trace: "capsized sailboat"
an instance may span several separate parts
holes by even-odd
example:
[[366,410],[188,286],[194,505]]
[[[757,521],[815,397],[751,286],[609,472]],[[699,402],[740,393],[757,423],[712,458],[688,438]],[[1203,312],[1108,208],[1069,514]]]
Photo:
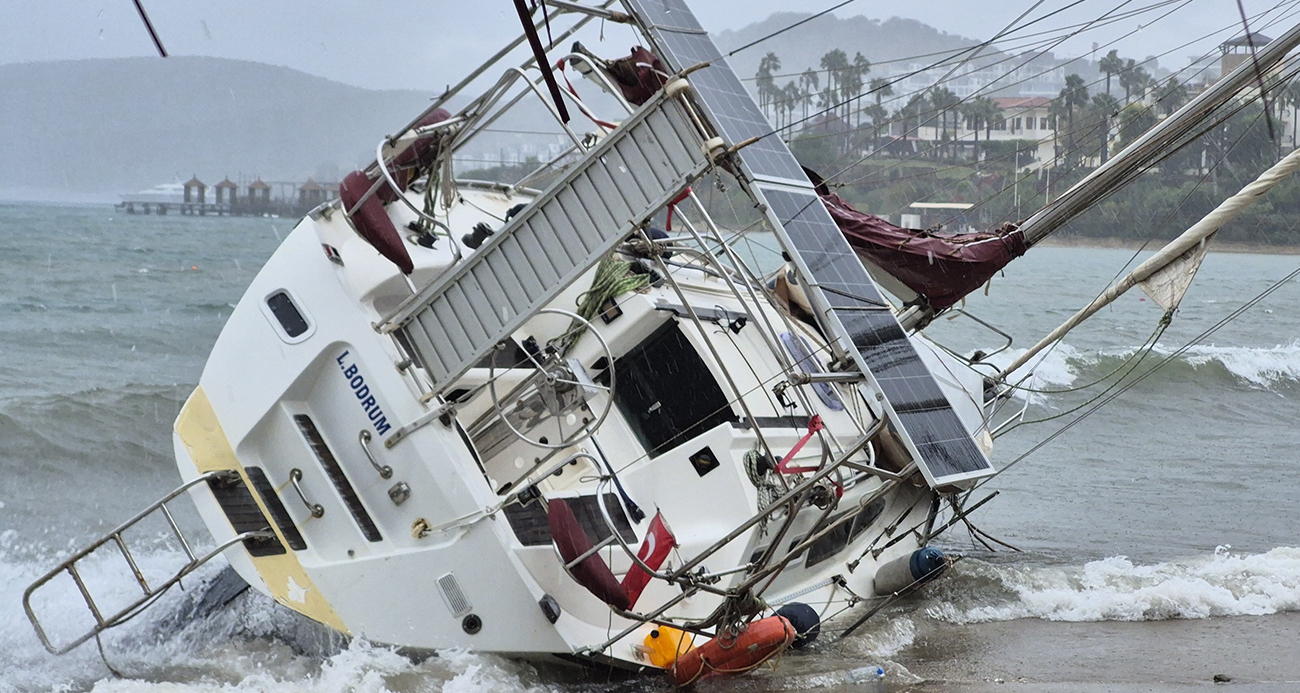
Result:
[[[679,0],[626,0],[623,10],[552,0],[549,18],[527,16],[526,31],[377,147],[375,162],[345,178],[340,198],[310,212],[270,258],[232,314],[173,430],[182,487],[39,579],[25,594],[26,610],[47,649],[63,653],[129,618],[202,564],[220,554],[254,588],[288,608],[343,633],[413,649],[468,648],[517,656],[668,669],[678,683],[751,669],[815,633],[820,622],[869,600],[877,603],[937,577],[948,563],[930,544],[945,502],[961,517],[961,491],[994,474],[985,376],[931,343],[916,329],[1035,242],[1022,225],[959,241],[965,249],[932,261],[941,241],[883,226],[818,190],[774,131],[686,5]],[[454,160],[520,102],[546,109],[569,140],[566,151],[512,184],[457,178]],[[162,514],[183,494],[192,499],[216,545],[203,553],[170,522],[190,561],[159,580],[140,572],[123,537],[137,522]],[[641,43],[627,58],[606,61],[577,46],[561,58],[602,91],[607,114],[573,88],[555,89],[551,55],[594,20],[626,23]],[[98,551],[121,551],[142,591],[139,600],[110,608],[97,602],[75,566]],[[88,630],[63,632],[41,619],[32,597],[57,579],[74,582],[95,618]],[[930,274],[880,238],[901,233],[929,254]],[[740,230],[722,225],[704,190],[719,190]],[[762,267],[749,244],[761,236],[780,247]],[[590,132],[564,117],[569,107],[589,120]],[[454,108],[482,76],[489,86]],[[534,53],[516,65],[516,50],[527,42]],[[1128,153],[1111,161],[1140,162],[1148,154]]]

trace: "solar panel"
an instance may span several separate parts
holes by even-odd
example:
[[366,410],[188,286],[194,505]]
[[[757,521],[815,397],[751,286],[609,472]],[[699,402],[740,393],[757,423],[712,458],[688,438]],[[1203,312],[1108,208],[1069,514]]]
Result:
[[863,266],[820,201],[795,158],[778,136],[683,0],[626,0],[626,5],[647,30],[661,59],[674,72],[706,62],[711,64],[689,76],[696,102],[705,116],[730,145],[755,137],[764,138],[738,151],[745,174],[757,184],[750,186],[785,248],[808,281],[807,291],[814,305],[829,309],[822,325],[843,344],[852,344],[850,351],[860,369],[872,379],[886,399],[885,409],[930,484],[937,486],[992,475],[993,468],[971,438],[919,356]]

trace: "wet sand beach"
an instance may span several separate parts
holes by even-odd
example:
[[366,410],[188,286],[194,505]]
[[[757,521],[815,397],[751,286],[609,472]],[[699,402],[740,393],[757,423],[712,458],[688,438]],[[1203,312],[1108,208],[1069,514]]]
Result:
[[909,686],[898,681],[888,689],[940,692],[1017,691],[1191,691],[1213,686],[1216,673],[1232,679],[1223,685],[1235,691],[1300,691],[1300,613],[1284,613],[1266,616],[1129,622],[1057,622],[1034,619],[960,625],[928,620],[919,625],[914,645],[899,653],[897,661],[926,682]]

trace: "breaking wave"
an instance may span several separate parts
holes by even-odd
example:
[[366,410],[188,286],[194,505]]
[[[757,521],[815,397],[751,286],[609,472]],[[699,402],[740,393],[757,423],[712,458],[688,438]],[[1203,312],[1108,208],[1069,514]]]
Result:
[[1149,565],[1137,565],[1123,555],[1090,562],[1080,567],[1027,567],[989,564],[972,558],[960,563],[938,602],[925,610],[930,617],[956,623],[998,621],[1031,618],[1059,621],[1139,621],[1270,614],[1300,610],[1300,548],[1282,547],[1258,555],[1232,554],[1227,547],[1219,547],[1212,555]]
[[[1269,347],[1232,347],[1209,345],[1192,346],[1153,376],[1157,381],[1174,382],[1191,378],[1235,384],[1251,388],[1276,390],[1300,386],[1300,341]],[[1021,385],[1029,389],[1049,391],[1071,387],[1101,378],[1119,369],[1138,352],[1136,347],[1085,353],[1065,342],[1030,361],[1032,376]],[[1173,353],[1174,349],[1158,344],[1136,371],[1141,372]],[[1004,367],[1027,350],[1009,350],[990,359],[999,368]],[[1040,403],[1044,397],[1041,393],[1028,393],[1032,402]]]
[[[456,650],[441,651],[421,662],[360,638],[349,640],[273,604],[271,600],[250,590],[223,608],[205,616],[191,618],[189,610],[203,593],[203,583],[222,569],[219,565],[206,566],[185,581],[188,590],[173,589],[139,618],[104,635],[104,658],[124,676],[116,679],[108,670],[93,641],[57,658],[43,650],[23,612],[21,594],[27,585],[69,554],[23,540],[15,530],[0,532],[0,650],[5,651],[6,673],[0,680],[0,693],[45,690],[90,690],[102,693],[174,692],[179,693],[334,693],[340,691],[383,693],[387,691],[461,693],[488,691],[532,692],[558,689],[531,665],[495,656]],[[87,609],[74,593],[51,599],[39,598],[32,600],[39,616],[60,643],[89,625]],[[140,594],[130,580],[120,580],[125,568],[107,560],[78,565],[100,604],[125,603]],[[146,575],[185,560],[179,551],[157,547],[135,552]]]

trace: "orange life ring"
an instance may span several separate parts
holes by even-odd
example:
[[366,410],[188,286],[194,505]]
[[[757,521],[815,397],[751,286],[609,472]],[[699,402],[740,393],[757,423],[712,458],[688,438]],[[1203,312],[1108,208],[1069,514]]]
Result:
[[733,637],[725,635],[716,638],[680,656],[668,671],[677,685],[685,686],[699,679],[722,674],[737,674],[752,670],[785,650],[794,640],[796,631],[787,619],[781,616],[773,616],[752,622],[745,631]]

